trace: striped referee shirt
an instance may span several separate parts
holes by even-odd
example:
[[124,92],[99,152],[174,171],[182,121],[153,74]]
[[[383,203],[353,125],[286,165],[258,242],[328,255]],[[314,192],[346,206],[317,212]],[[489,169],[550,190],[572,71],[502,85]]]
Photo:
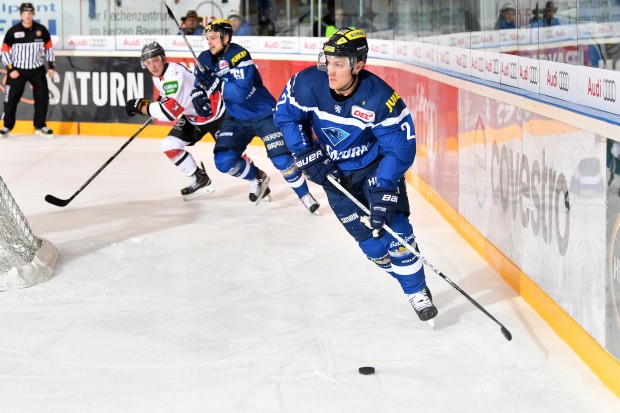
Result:
[[9,72],[15,69],[35,69],[41,67],[47,61],[50,69],[54,69],[54,56],[52,46],[51,36],[45,26],[33,21],[33,25],[29,28],[24,28],[21,22],[11,27],[6,34],[1,49],[1,55],[2,61],[7,68]]

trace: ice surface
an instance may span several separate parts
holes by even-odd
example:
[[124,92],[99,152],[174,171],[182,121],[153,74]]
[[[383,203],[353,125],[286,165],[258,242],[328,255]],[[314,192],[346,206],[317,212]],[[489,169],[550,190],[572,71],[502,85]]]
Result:
[[[251,147],[248,154],[271,175],[273,201],[256,206],[248,200],[249,183],[218,173],[212,163],[212,144],[203,142],[190,149],[198,161],[203,160],[217,191],[190,203],[182,200],[179,190],[189,182],[159,150],[160,139],[136,139],[70,204],[62,209],[44,202],[46,194],[68,199],[127,139],[61,136],[52,139],[16,134],[0,141],[0,173],[37,234],[53,242],[61,253],[52,279],[36,287],[0,293],[0,411],[8,413],[211,412],[373,413],[382,412],[619,412],[620,402],[588,368],[415,191],[411,190],[412,219],[423,254],[513,332],[513,341],[505,341],[499,327],[429,269],[426,276],[439,312],[435,331],[417,317],[396,282],[369,263],[336,220],[321,189],[312,185],[313,193],[322,205],[321,216],[310,215],[265,157],[263,147]],[[359,366],[375,366],[375,375],[359,375]]]

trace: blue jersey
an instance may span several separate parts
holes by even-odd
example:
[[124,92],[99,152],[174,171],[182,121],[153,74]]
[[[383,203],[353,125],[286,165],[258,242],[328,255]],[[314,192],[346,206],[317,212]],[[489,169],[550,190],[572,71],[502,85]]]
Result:
[[222,88],[222,95],[226,104],[227,115],[242,120],[252,120],[264,118],[272,113],[276,101],[263,84],[260,74],[250,55],[249,51],[235,43],[231,43],[227,50],[219,56],[214,56],[210,50],[202,51],[197,60],[205,67],[213,71],[223,81]]
[[365,70],[359,73],[360,82],[357,90],[343,101],[338,101],[333,98],[330,92],[327,73],[320,71],[315,67],[309,67],[299,72],[289,80],[276,107],[274,118],[276,124],[282,131],[287,147],[294,153],[299,153],[308,147],[315,146],[311,135],[313,131],[318,142],[341,170],[346,175],[363,168],[381,157],[377,173],[377,185],[394,190],[398,187],[398,181],[412,165],[415,157],[415,134],[413,122],[408,109],[400,97],[390,86],[377,76]]

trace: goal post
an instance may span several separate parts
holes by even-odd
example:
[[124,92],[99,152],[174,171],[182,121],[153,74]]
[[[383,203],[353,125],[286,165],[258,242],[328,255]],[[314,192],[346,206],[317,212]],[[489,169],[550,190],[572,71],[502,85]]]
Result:
[[50,280],[52,273],[52,269],[58,257],[58,251],[49,241],[37,237],[33,232],[26,218],[21,211],[0,175],[0,291],[10,290],[28,287]]

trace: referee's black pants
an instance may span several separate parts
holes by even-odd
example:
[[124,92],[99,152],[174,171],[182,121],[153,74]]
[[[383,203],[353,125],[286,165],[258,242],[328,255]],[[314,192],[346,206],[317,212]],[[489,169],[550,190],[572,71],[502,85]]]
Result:
[[20,74],[16,79],[6,76],[7,80],[6,89],[4,100],[4,113],[3,118],[5,127],[12,130],[15,125],[15,120],[17,106],[24,92],[27,81],[31,83],[33,89],[34,105],[34,116],[33,121],[35,129],[40,129],[46,126],[46,120],[49,101],[49,93],[47,81],[47,71],[44,65],[35,69],[16,69]]

